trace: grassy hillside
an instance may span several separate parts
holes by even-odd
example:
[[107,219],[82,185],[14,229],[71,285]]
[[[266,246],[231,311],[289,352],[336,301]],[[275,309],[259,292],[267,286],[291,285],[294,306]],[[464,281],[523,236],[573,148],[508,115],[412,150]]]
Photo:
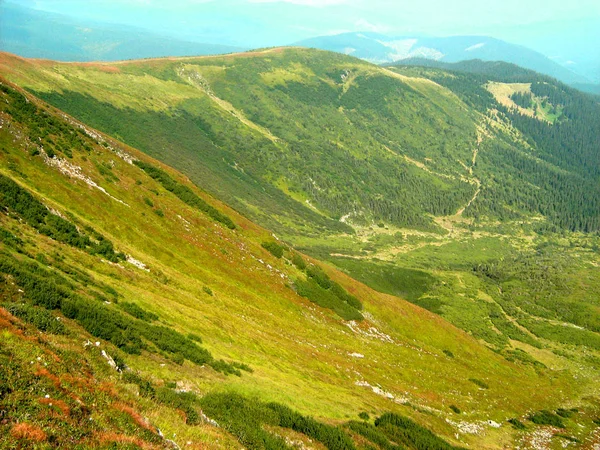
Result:
[[[598,185],[589,175],[596,176],[599,168],[595,154],[595,124],[589,121],[598,114],[598,103],[565,87],[546,85],[544,77],[534,79],[537,98],[553,98],[539,108],[540,115],[551,122],[561,117],[552,130],[506,108],[486,91],[477,92],[477,80],[408,72],[409,77],[341,55],[302,49],[272,49],[265,52],[203,58],[153,60],[112,64],[78,64],[36,63],[5,56],[7,76],[48,101],[92,125],[183,171],[197,184],[260,223],[290,239],[313,235],[351,233],[350,225],[388,224],[427,231],[440,230],[432,218],[456,214],[512,221],[542,214],[551,226],[591,232],[599,229]],[[584,136],[583,146],[572,139],[574,135]]]
[[[399,443],[408,448],[449,448],[405,417],[427,427],[452,445],[484,448],[529,447],[542,438],[554,449],[567,442],[594,443],[599,394],[598,235],[567,230],[593,225],[597,217],[593,197],[594,164],[586,176],[581,166],[537,142],[533,123],[555,127],[532,116],[526,126],[511,122],[509,112],[489,113],[476,105],[473,95],[500,107],[483,84],[453,91],[425,78],[428,73],[396,73],[341,56],[301,50],[268,50],[258,54],[85,65],[24,60],[2,55],[2,74],[114,137],[101,134],[3,81],[0,138],[2,197],[0,269],[6,282],[2,306],[7,322],[3,355],[17,366],[4,375],[9,382],[0,401],[12,405],[5,426],[8,446],[34,435],[42,442],[68,442],[64,422],[50,423],[47,410],[22,413],[18,372],[33,384],[41,377],[28,367],[26,343],[42,329],[44,341],[30,344],[86,361],[98,383],[111,383],[111,395],[143,418],[130,413],[108,438],[91,427],[77,443],[163,445],[153,426],[181,445],[281,448],[298,440],[319,448],[388,448]],[[334,264],[320,264],[238,214],[251,216],[297,247]],[[567,192],[579,196],[572,209],[540,212]],[[89,414],[107,421],[119,410],[105,398]],[[121,373],[107,368],[101,350],[132,370]],[[61,401],[79,394],[61,383]],[[46,370],[58,377],[69,370],[66,363]],[[158,162],[148,154],[183,170],[186,176]],[[359,422],[358,413],[368,413],[370,426]],[[152,424],[148,434],[140,428],[146,417]],[[557,180],[578,185],[568,192]],[[26,400],[38,406],[39,399],[36,391]],[[581,146],[579,155],[592,158],[588,147]],[[223,426],[217,427],[203,419],[202,412]],[[332,265],[376,289],[351,279]],[[139,146],[143,153],[119,141]]]

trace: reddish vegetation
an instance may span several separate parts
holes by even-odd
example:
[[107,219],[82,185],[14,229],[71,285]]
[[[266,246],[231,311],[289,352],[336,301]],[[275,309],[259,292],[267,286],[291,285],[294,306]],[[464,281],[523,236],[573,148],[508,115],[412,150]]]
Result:
[[41,429],[33,425],[23,422],[14,425],[11,430],[11,437],[18,439],[24,439],[36,442],[44,442],[47,438],[46,433]]
[[64,401],[50,398],[41,398],[40,400],[39,398],[39,403],[60,409],[63,415],[65,416],[69,416],[70,414],[70,409],[69,407]]
[[78,387],[79,388],[88,390],[92,390],[92,382],[91,384],[92,375],[88,373],[88,378],[84,377],[76,376],[69,374],[65,374],[60,377],[62,383],[65,384]]
[[119,68],[111,65],[106,65],[106,64],[90,62],[91,63],[81,63],[80,65],[84,67],[89,67],[95,69],[96,69],[102,72],[113,73],[120,73],[121,71]]
[[99,385],[98,389],[102,392],[109,394],[112,397],[118,397],[118,393],[115,388],[113,384],[106,382],[104,382]]
[[49,372],[46,368],[38,366],[35,370],[34,374],[35,376],[48,378],[51,382],[52,381],[55,387],[59,389],[61,388],[61,383],[58,377],[55,375]]
[[50,356],[54,359],[55,362],[61,362],[61,360],[59,356],[55,353],[48,349],[46,349],[45,348],[44,353]]
[[153,427],[138,413],[131,407],[125,404],[121,403],[116,403],[112,405],[116,409],[130,415],[137,425],[148,430],[153,431]]
[[156,447],[138,438],[121,434],[113,432],[106,432],[104,433],[100,433],[96,435],[96,439],[98,440],[101,445],[106,445],[112,443],[133,444],[144,449],[152,449]]

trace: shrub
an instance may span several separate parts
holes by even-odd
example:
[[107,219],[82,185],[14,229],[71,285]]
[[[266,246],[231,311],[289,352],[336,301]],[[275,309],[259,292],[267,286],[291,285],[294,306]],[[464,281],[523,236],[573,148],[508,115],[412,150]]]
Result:
[[576,412],[572,410],[562,409],[564,408],[560,408],[556,410],[556,414],[561,417],[564,418],[568,418],[572,417],[575,413]]
[[453,412],[457,414],[461,414],[461,410],[458,407],[454,405],[450,405],[450,407],[449,407]]
[[417,450],[451,450],[456,448],[435,435],[430,431],[411,420],[393,413],[387,413],[379,417],[375,422],[375,426],[380,430],[392,441],[397,443],[406,445]]
[[489,385],[486,383],[478,379],[477,379],[472,378],[468,380],[470,381],[476,385],[483,389],[489,389]]
[[188,392],[177,392],[168,388],[164,387],[156,389],[155,397],[157,401],[180,410],[184,412],[186,416],[186,424],[191,425],[198,425],[201,421],[200,416],[194,406],[194,404],[198,402],[198,400],[195,394]]
[[331,309],[342,318],[345,320],[362,320],[363,318],[362,314],[356,309],[340,299],[329,290],[323,288],[312,279],[308,279],[307,281],[300,280],[296,280],[295,285],[298,295],[306,298],[322,307]]
[[142,320],[146,322],[151,322],[159,319],[159,317],[155,314],[147,311],[137,305],[138,304],[127,302],[122,302],[117,305],[127,313],[136,318]]
[[187,337],[191,340],[200,343],[202,343],[202,338],[199,336],[193,333],[189,333]]
[[368,413],[363,411],[358,414],[359,418],[364,419],[362,420],[368,421],[369,419],[369,415]]
[[383,433],[373,425],[364,422],[350,421],[345,425],[351,430],[367,439],[378,446],[381,450],[402,450],[403,448],[391,443],[384,433]]
[[555,414],[551,412],[546,410],[542,410],[533,414],[528,417],[528,420],[536,424],[541,425],[547,425],[554,426],[560,428],[565,428],[565,425],[561,418]]
[[38,329],[42,331],[54,334],[65,334],[65,329],[64,324],[56,317],[48,311],[42,308],[25,304],[13,304],[6,305],[6,309],[13,315],[20,318],[24,321],[33,325]]
[[507,422],[511,424],[513,428],[518,430],[522,430],[526,429],[526,426],[516,418],[512,418],[507,421]]
[[139,390],[139,395],[143,397],[154,398],[156,393],[155,389],[150,382],[144,379],[137,374],[131,371],[127,371],[123,373],[122,378],[124,382],[137,385]]
[[316,282],[320,286],[324,289],[329,289],[331,286],[331,281],[328,275],[318,266],[314,265],[309,265],[306,270],[306,274]]
[[143,170],[152,178],[159,182],[164,188],[172,193],[185,203],[203,212],[213,219],[222,223],[230,229],[235,229],[236,227],[232,220],[227,216],[222,213],[195,194],[190,188],[179,183],[172,178],[164,171],[147,163],[137,160],[133,163]]
[[297,253],[294,252],[291,260],[292,264],[300,270],[303,271],[306,269],[306,263],[302,257]]
[[283,256],[284,252],[284,247],[273,241],[268,241],[270,242],[264,242],[260,245],[264,248],[277,258],[281,258]]

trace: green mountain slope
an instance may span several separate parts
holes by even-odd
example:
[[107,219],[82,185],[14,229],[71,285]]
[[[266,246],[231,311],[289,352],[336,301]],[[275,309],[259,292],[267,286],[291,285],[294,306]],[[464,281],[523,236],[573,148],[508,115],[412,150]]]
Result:
[[[90,333],[138,375],[94,372],[162,430],[177,434],[177,441],[218,447],[237,443],[278,448],[271,435],[324,442],[333,430],[315,438],[304,421],[271,400],[328,424],[340,425],[358,448],[386,448],[394,443],[410,448],[431,448],[415,442],[427,434],[405,421],[384,415],[370,427],[347,422],[362,411],[378,417],[388,411],[412,418],[453,444],[478,448],[528,447],[541,432],[554,447],[569,439],[591,442],[598,437],[591,434],[598,416],[599,317],[598,236],[593,234],[598,218],[594,194],[596,175],[590,138],[580,140],[573,153],[544,144],[549,129],[564,137],[583,124],[588,112],[577,113],[571,91],[544,93],[534,80],[526,87],[510,80],[481,83],[432,69],[383,69],[351,58],[314,51],[276,49],[218,58],[171,59],[109,64],[64,64],[25,60],[2,54],[1,74],[89,124],[84,125],[46,106],[7,87],[3,91],[1,141],[3,191],[18,194],[3,198],[2,268],[6,280],[5,309],[33,324],[25,327],[24,336],[49,326],[57,314],[69,331],[66,338],[49,336],[50,344],[79,354]],[[322,269],[243,217],[237,211],[252,217],[293,244],[327,260],[380,292],[373,291],[326,264]],[[34,296],[46,277],[56,284],[55,303],[47,304]],[[114,317],[108,334],[84,313],[91,301],[96,320]],[[154,438],[120,425],[115,433],[151,442]],[[116,140],[131,144],[184,172],[190,179]],[[194,419],[201,409],[232,433]],[[5,434],[19,439],[15,406]],[[225,414],[227,408],[257,416],[246,429],[237,413]],[[51,436],[42,412],[30,424]],[[566,192],[577,200],[565,206],[555,207]],[[25,352],[6,357],[25,367]],[[597,104],[582,96],[578,104],[594,110]],[[208,196],[205,190],[234,206],[234,210]],[[112,134],[115,139],[94,132],[90,124]],[[98,414],[108,418],[113,410],[107,404]],[[439,315],[407,303],[398,295]],[[195,392],[191,397],[172,390]]]
[[[1,172],[2,234],[0,267],[3,279],[2,393],[4,444],[39,441],[65,445],[67,438],[80,445],[107,445],[111,442],[161,446],[155,426],[180,440],[219,447],[233,438],[198,418],[200,407],[222,422],[233,421],[229,430],[236,434],[235,419],[221,416],[220,397],[199,397],[208,392],[236,392],[278,402],[326,420],[341,420],[364,410],[377,414],[388,410],[405,412],[451,438],[452,426],[445,422],[447,401],[466,411],[470,420],[488,416],[500,422],[531,408],[556,408],[562,401],[545,393],[557,383],[570,393],[568,377],[538,373],[530,366],[508,362],[433,315],[393,297],[378,294],[328,268],[328,274],[362,301],[367,319],[350,323],[298,296],[290,286],[303,282],[304,271],[287,262],[291,250],[284,250],[284,260],[270,254],[260,243],[274,241],[270,235],[199,191],[182,176],[117,143],[2,84]],[[538,386],[538,394],[526,399],[506,398],[518,381]],[[72,434],[68,427],[88,418],[99,423]],[[120,367],[131,367],[120,376],[102,358],[109,354]],[[469,378],[487,380],[490,390],[483,392]],[[165,189],[165,178],[178,187]],[[77,361],[80,372],[72,373],[71,365]],[[231,230],[223,216],[236,224]],[[45,333],[36,339],[36,328]],[[183,419],[171,408],[183,411]],[[64,417],[53,413],[69,411]],[[445,372],[443,379],[432,375]],[[447,385],[455,388],[444,394]]]
[[[346,224],[365,225],[379,222],[431,231],[437,229],[433,217],[464,213],[503,219],[541,215],[557,226],[592,232],[600,227],[597,183],[585,174],[596,175],[598,166],[593,138],[596,130],[584,121],[561,121],[553,128],[566,131],[554,146],[536,148],[531,135],[552,136],[538,120],[521,127],[519,115],[511,115],[485,89],[481,94],[484,108],[464,103],[452,91],[421,77],[406,77],[348,57],[310,50],[276,49],[257,54],[210,58],[145,61],[113,65],[37,64],[11,59],[8,76],[64,110],[185,172],[197,184],[287,238],[303,235],[330,233],[351,232]],[[562,116],[593,117],[599,104],[582,96]],[[573,155],[569,138],[584,131],[586,143]],[[576,202],[565,196],[567,190],[581,197]],[[566,101],[557,99],[557,108]],[[564,94],[572,100],[572,90]]]

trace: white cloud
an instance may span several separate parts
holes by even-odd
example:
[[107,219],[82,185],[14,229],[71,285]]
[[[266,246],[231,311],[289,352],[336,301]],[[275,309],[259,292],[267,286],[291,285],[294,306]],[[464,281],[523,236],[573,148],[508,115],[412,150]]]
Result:
[[289,3],[299,5],[315,7],[324,7],[334,5],[346,4],[351,2],[351,0],[247,0],[251,3],[279,3],[277,2],[285,3]]
[[378,33],[385,33],[390,31],[390,27],[386,25],[382,24],[375,24],[370,22],[363,18],[362,18],[355,22],[355,26],[362,31],[366,31]]

